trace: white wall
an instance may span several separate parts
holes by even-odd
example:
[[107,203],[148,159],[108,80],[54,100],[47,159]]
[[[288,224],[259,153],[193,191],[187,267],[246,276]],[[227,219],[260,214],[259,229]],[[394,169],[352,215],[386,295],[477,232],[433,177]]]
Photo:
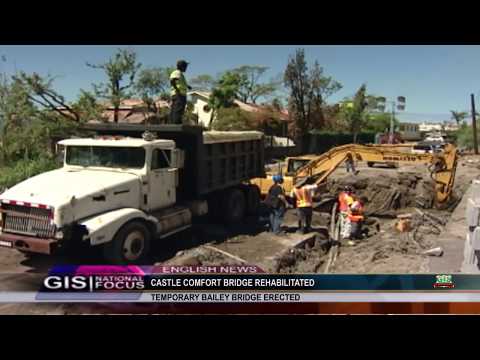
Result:
[[206,112],[204,107],[208,104],[207,100],[202,97],[193,94],[191,99],[194,105],[193,113],[198,115],[198,119],[199,125],[204,125],[202,126],[208,127],[210,123],[211,116],[212,110]]

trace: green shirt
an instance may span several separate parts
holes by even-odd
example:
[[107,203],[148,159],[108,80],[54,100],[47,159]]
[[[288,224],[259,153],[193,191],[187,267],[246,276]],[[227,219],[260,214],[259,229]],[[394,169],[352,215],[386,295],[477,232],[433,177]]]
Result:
[[[181,95],[186,96],[187,94],[188,86],[185,78],[183,73],[179,70],[178,69],[174,71],[173,71],[170,76],[170,80],[174,79],[178,79],[177,80],[176,84],[178,89],[179,95]],[[171,87],[171,94],[172,96],[177,95],[177,91],[172,85]]]

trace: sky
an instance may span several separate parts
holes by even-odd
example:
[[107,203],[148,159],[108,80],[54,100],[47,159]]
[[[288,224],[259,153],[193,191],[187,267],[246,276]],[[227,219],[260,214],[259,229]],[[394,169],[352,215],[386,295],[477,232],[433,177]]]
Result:
[[187,79],[200,74],[214,74],[243,65],[261,65],[270,67],[264,79],[268,80],[283,72],[290,55],[294,54],[296,48],[304,48],[308,64],[312,65],[316,59],[324,69],[325,74],[331,76],[342,84],[343,88],[326,101],[333,103],[351,95],[365,82],[368,93],[385,96],[390,101],[401,95],[406,97],[406,111],[398,117],[405,121],[438,121],[451,120],[450,110],[470,111],[470,93],[475,94],[476,100],[480,101],[480,45],[449,45],[435,46],[431,45],[395,46],[376,45],[340,46],[304,46],[300,45],[284,46],[219,46],[187,45],[177,46],[134,46],[120,44],[113,46],[58,45],[54,46],[0,46],[0,54],[6,61],[0,61],[0,71],[9,74],[22,70],[28,73],[36,72],[43,76],[49,74],[55,77],[54,88],[71,101],[75,100],[81,89],[90,90],[93,82],[97,83],[106,80],[102,71],[87,67],[85,62],[96,63],[104,62],[120,48],[130,48],[137,52],[139,61],[145,66],[172,66],[182,57],[191,63],[186,74]]

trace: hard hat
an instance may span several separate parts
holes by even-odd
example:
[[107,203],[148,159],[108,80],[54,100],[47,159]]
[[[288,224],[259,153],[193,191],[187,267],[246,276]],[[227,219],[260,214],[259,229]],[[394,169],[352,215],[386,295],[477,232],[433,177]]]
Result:
[[281,175],[274,175],[272,178],[274,182],[279,183],[283,183],[283,176]]

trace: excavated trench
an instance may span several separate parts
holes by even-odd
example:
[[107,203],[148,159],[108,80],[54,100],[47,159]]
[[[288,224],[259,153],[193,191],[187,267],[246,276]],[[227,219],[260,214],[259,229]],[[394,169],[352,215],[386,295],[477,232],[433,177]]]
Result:
[[[480,170],[465,161],[459,161],[452,200],[441,211],[434,206],[435,195],[433,182],[425,166],[411,166],[398,169],[362,168],[358,175],[347,174],[344,169],[337,170],[329,179],[316,200],[312,226],[315,231],[307,241],[300,242],[300,247],[295,233],[298,221],[295,210],[288,210],[283,223],[287,235],[281,238],[277,238],[264,230],[228,236],[220,242],[206,242],[225,251],[221,253],[214,249],[202,246],[181,253],[166,262],[171,264],[206,265],[239,265],[248,263],[263,267],[265,271],[281,273],[416,273],[427,272],[429,255],[423,253],[439,246],[436,240],[443,231],[450,216],[472,179],[480,175]],[[331,224],[331,211],[339,192],[347,184],[354,188],[357,195],[367,197],[364,237],[351,246],[346,241],[334,242],[328,231]],[[398,215],[407,215],[412,229],[406,233],[397,230]],[[332,258],[332,248],[336,252]]]
[[[347,241],[338,243],[318,238],[314,246],[301,249],[294,249],[279,263],[278,272],[285,273],[307,272],[312,273],[406,273],[426,271],[427,255],[422,253],[436,246],[435,239],[442,231],[452,211],[460,199],[455,195],[444,210],[434,209],[435,194],[433,182],[428,173],[420,171],[402,172],[386,171],[377,174],[367,173],[356,175],[344,175],[335,177],[327,182],[325,191],[319,200],[319,206],[314,216],[314,222],[329,226],[330,222],[330,212],[337,194],[346,185],[352,186],[358,196],[367,196],[366,215],[363,238],[350,247]],[[397,215],[408,215],[412,231],[402,232],[396,229]],[[332,251],[335,255],[332,262]]]

